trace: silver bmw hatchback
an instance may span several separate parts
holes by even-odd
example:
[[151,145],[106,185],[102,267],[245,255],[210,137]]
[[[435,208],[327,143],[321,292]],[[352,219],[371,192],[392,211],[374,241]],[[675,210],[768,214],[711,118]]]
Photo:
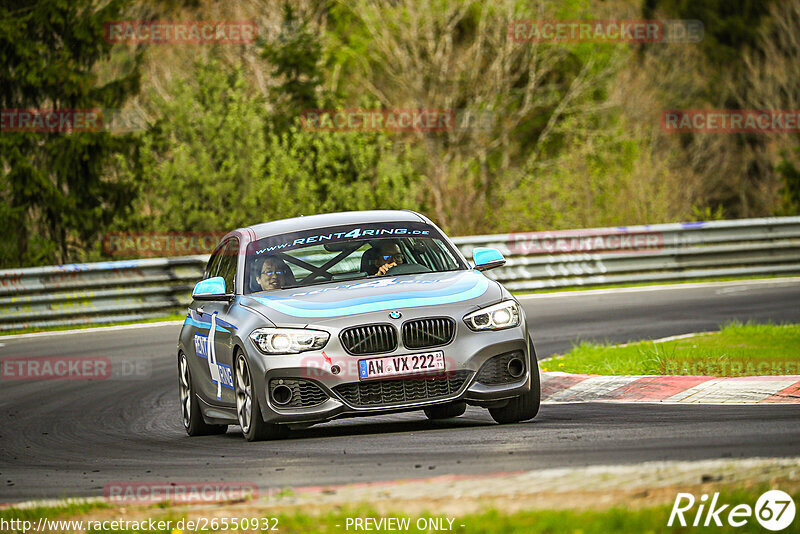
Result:
[[409,211],[361,211],[309,216],[270,222],[235,230],[225,236],[210,257],[202,280],[194,287],[193,299],[180,333],[177,356],[183,425],[190,436],[224,433],[229,425],[239,425],[247,441],[284,437],[291,428],[300,428],[341,417],[364,416],[421,410],[432,420],[461,416],[468,404],[486,408],[497,423],[514,423],[534,418],[540,402],[539,372],[523,309],[503,286],[482,273],[506,262],[499,250],[475,248],[471,266],[442,231],[425,216]]

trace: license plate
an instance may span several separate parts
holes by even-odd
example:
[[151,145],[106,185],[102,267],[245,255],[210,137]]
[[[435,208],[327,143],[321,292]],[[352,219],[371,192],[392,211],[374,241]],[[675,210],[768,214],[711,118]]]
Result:
[[443,351],[425,353],[359,360],[359,379],[366,379],[414,374],[424,374],[445,370],[445,361]]

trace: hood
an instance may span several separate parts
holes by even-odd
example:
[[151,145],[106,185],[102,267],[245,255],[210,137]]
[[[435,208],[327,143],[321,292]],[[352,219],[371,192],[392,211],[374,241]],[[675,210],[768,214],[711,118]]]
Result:
[[473,270],[429,273],[344,282],[337,282],[300,288],[281,290],[249,295],[247,305],[257,309],[274,321],[282,323],[321,322],[330,319],[367,313],[423,306],[427,307],[441,305],[459,304],[466,312],[470,308],[488,304],[501,298],[502,292],[499,285],[481,273]]

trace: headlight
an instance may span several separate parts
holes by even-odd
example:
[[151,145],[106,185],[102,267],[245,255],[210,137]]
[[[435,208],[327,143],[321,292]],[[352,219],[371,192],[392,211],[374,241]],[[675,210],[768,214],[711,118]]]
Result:
[[466,315],[464,319],[469,328],[476,331],[489,330],[500,330],[513,327],[518,326],[520,322],[519,308],[515,301],[509,300],[492,306],[484,308]]
[[325,346],[330,336],[328,332],[308,329],[298,329],[260,328],[253,331],[250,336],[255,345],[263,352],[267,354],[293,354],[305,351],[321,349]]

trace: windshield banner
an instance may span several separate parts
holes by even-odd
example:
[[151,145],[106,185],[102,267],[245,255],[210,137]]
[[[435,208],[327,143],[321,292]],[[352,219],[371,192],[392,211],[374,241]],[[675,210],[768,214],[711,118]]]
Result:
[[357,225],[350,225],[317,229],[269,237],[253,242],[249,247],[249,254],[257,256],[267,254],[287,251],[312,245],[363,241],[380,238],[432,237],[441,238],[437,231],[429,225],[424,223],[407,222],[403,223],[377,223]]

